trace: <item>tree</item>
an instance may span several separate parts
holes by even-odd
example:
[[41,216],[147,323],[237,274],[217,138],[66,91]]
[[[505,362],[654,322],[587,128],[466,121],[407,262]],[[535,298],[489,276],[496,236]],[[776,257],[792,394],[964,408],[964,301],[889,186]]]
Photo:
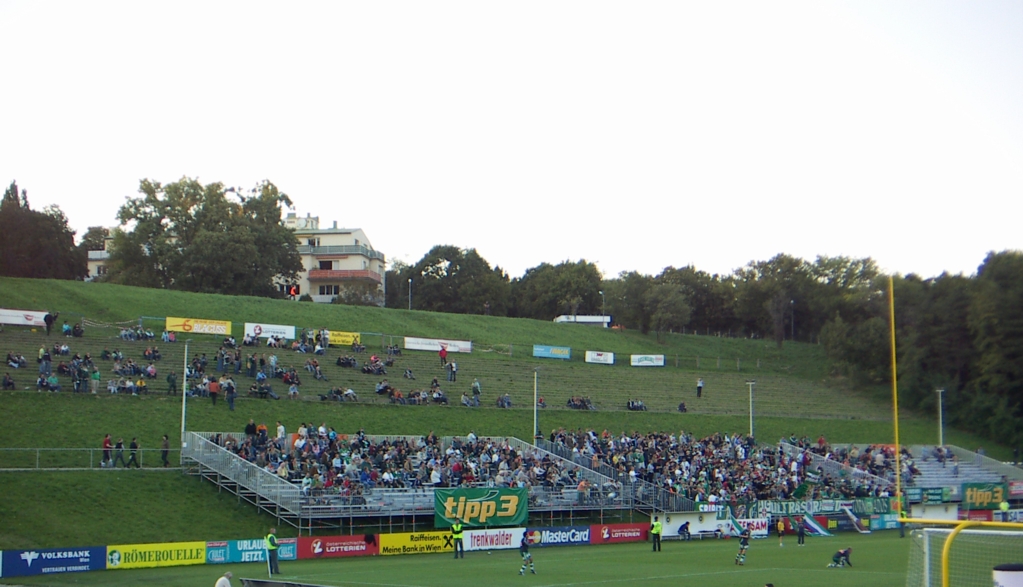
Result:
[[513,316],[545,320],[551,320],[561,314],[582,315],[599,314],[601,311],[601,300],[600,296],[602,277],[596,265],[583,259],[576,262],[564,261],[556,265],[545,263],[526,270],[522,277],[512,282],[512,291],[514,302]]
[[79,247],[86,251],[100,251],[105,250],[106,244],[106,240],[110,235],[109,229],[102,227],[89,227],[83,236],[81,241]]
[[488,303],[492,315],[507,315],[509,296],[509,278],[500,267],[491,268],[488,262],[479,255],[475,249],[462,249],[449,245],[439,245],[434,247],[407,272],[412,280],[412,305],[414,309],[442,312],[473,314],[483,314]]
[[334,299],[332,303],[344,305],[363,306],[381,306],[383,301],[383,295],[379,287],[375,283],[359,282],[355,282],[344,285],[339,294]]
[[75,232],[69,226],[66,216],[57,206],[47,206],[41,213],[30,208],[25,190],[20,190],[13,180],[0,202],[0,275],[12,277],[65,279],[81,279],[88,275],[86,252],[74,245]]
[[[150,180],[141,180],[139,190],[144,196],[128,200],[117,215],[122,225],[114,234],[108,274],[108,281],[130,285],[178,289],[198,292],[275,297],[281,295],[275,283],[293,281],[303,268],[297,250],[298,242],[292,231],[282,224],[281,207],[291,205],[291,200],[269,181],[261,182],[247,194],[233,188],[225,190],[222,183],[201,184],[195,179],[184,178],[165,186]],[[228,199],[228,192],[237,198],[237,202]]]
[[650,288],[645,295],[645,303],[650,319],[650,325],[655,330],[659,342],[663,332],[674,330],[679,331],[690,322],[691,310],[685,295],[679,286],[667,283],[660,283]]

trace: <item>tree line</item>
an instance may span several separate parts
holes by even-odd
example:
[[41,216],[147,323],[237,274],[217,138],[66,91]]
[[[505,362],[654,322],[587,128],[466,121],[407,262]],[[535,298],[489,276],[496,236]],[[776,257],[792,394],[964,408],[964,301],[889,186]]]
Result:
[[[550,320],[560,314],[613,315],[615,324],[661,337],[670,332],[771,339],[781,346],[786,339],[824,345],[834,375],[851,378],[858,385],[880,385],[890,378],[886,282],[873,259],[819,256],[813,262],[783,254],[764,261],[752,261],[727,275],[710,274],[691,266],[667,268],[653,276],[630,270],[606,279],[594,263],[585,260],[542,263],[513,278],[473,250],[438,244],[413,265],[395,261],[386,273],[385,307]],[[901,402],[910,409],[936,410],[937,390],[942,388],[949,421],[1018,447],[1023,439],[1023,252],[1006,251],[987,255],[975,275],[897,276],[894,281]],[[282,222],[282,209],[292,201],[268,180],[247,192],[187,178],[167,184],[142,179],[139,197],[128,199],[119,211],[105,279],[113,283],[211,293],[281,297],[280,283],[295,279],[302,268],[296,237]],[[77,245],[65,215],[55,205],[38,212],[30,208],[27,193],[12,182],[0,203],[0,275],[37,278],[81,279],[87,276],[87,250],[103,249],[106,229],[91,228]],[[337,297],[340,304],[378,304],[378,294],[356,288]]]

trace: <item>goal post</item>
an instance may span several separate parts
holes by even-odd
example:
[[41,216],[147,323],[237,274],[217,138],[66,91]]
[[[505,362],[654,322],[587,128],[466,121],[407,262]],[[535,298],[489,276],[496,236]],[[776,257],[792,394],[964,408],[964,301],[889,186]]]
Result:
[[1023,563],[1023,523],[935,520],[904,518],[903,523],[924,526],[911,532],[912,540],[907,578],[907,587],[967,587],[978,586],[989,587],[992,583],[992,569],[999,565],[1009,563]]

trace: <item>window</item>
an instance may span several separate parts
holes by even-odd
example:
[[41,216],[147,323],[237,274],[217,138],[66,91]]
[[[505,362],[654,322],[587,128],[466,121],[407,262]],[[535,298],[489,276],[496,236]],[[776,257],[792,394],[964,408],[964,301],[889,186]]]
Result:
[[341,289],[339,285],[319,285],[319,295],[324,296],[331,295],[335,296],[340,294],[340,289]]
[[312,247],[316,247],[320,246],[320,240],[317,236],[313,238],[309,238],[307,241],[307,245]]
[[101,276],[107,274],[107,267],[104,265],[100,265],[98,266],[97,267],[97,276]]
[[329,270],[333,269],[333,262],[331,261],[319,261],[319,269],[324,270]]

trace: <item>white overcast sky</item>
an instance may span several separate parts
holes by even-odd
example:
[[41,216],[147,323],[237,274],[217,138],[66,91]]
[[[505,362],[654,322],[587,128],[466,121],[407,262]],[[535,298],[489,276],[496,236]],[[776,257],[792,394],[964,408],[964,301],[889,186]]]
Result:
[[373,245],[391,258],[415,262],[436,243],[470,247],[514,276],[544,261],[590,259],[609,277],[628,269],[654,274],[670,264],[720,273],[784,252],[811,260],[818,254],[874,258],[884,270],[933,276],[943,271],[973,273],[989,250],[1023,249],[1023,1],[805,2],[617,2],[583,1],[501,2],[37,2],[0,0],[0,182],[18,181],[35,209],[58,203],[81,235],[89,225],[111,225],[126,196],[135,197],[141,177],[169,183],[185,176],[247,188],[269,178],[294,199],[297,213],[365,230]]

